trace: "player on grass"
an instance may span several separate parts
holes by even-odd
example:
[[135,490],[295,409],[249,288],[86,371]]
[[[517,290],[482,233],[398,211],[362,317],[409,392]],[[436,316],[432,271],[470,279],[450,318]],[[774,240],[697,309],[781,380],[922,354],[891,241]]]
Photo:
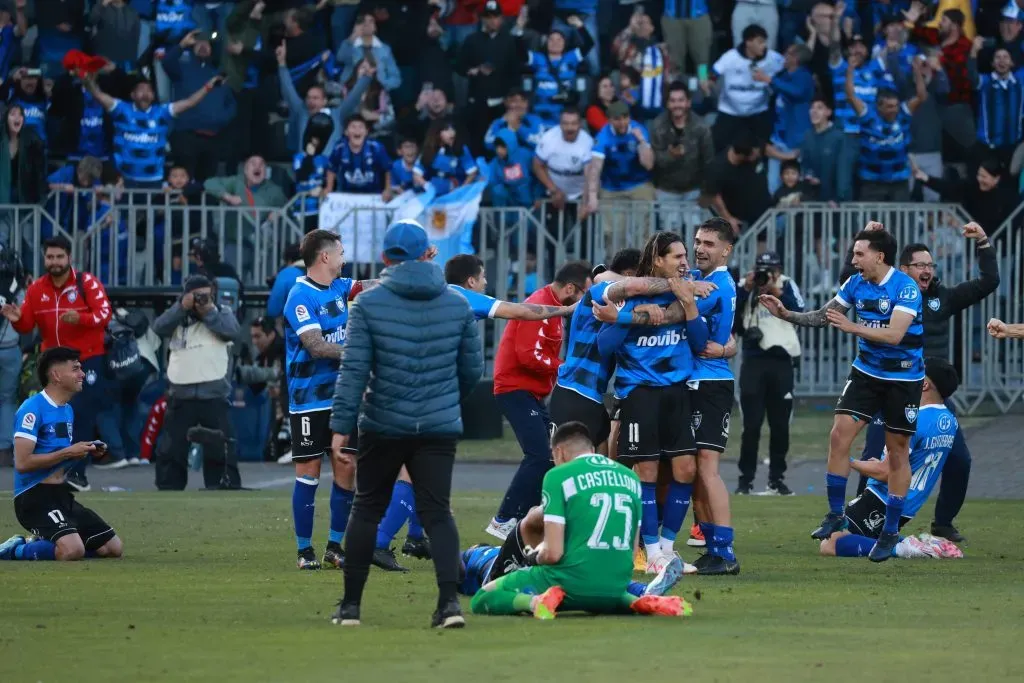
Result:
[[542,492],[544,515],[544,541],[526,557],[529,566],[505,575],[484,585],[473,597],[471,608],[477,614],[508,614],[531,613],[539,619],[552,619],[558,610],[580,610],[599,613],[635,613],[680,616],[693,612],[681,597],[648,595],[638,598],[624,590],[632,576],[633,552],[638,541],[637,533],[642,504],[639,478],[627,468],[593,452],[592,438],[582,423],[569,423],[556,428],[551,440],[555,467],[545,475]]
[[[944,403],[957,389],[959,381],[955,368],[947,361],[939,358],[929,358],[925,360],[926,376],[923,383],[920,410],[916,432],[910,442],[910,466],[912,474],[905,505],[898,524],[901,529],[926,502],[939,479],[958,430],[957,419]],[[885,456],[883,452],[880,458],[850,461],[852,468],[870,478],[863,494],[848,503],[845,509],[847,530],[837,531],[820,543],[820,553],[825,556],[862,557],[870,551],[881,532],[885,519],[889,471]],[[951,541],[928,534],[900,539],[892,551],[892,556],[903,558],[960,558],[963,554]]]
[[667,278],[673,293],[651,297],[636,297],[626,301],[619,315],[629,319],[635,306],[646,303],[664,304],[677,299],[683,306],[686,322],[654,328],[629,324],[605,325],[597,336],[601,355],[615,354],[616,365],[615,397],[621,401],[617,458],[634,467],[642,483],[643,511],[641,534],[647,554],[647,573],[656,575],[674,555],[674,540],[682,526],[690,501],[689,495],[670,495],[666,500],[660,526],[656,503],[656,492],[660,461],[670,461],[675,488],[692,484],[696,475],[696,446],[690,425],[691,419],[689,396],[685,383],[694,371],[694,355],[704,350],[708,337],[707,327],[696,308],[694,282],[680,280],[680,276],[690,276],[685,264],[686,251],[681,237],[672,233],[654,233],[645,246],[638,271],[640,277]]
[[[884,527],[868,557],[877,563],[887,560],[899,539],[898,528],[911,478],[908,444],[916,429],[924,370],[923,351],[922,298],[916,282],[894,267],[897,248],[896,238],[872,221],[856,236],[852,261],[857,272],[843,284],[834,299],[819,310],[803,313],[789,312],[775,296],[761,295],[761,303],[775,316],[799,326],[824,327],[828,325],[858,337],[858,353],[836,408],[830,439],[826,483],[829,511],[811,538],[823,540],[846,528],[846,518],[843,514],[846,488],[850,467],[850,448],[855,437],[878,413],[882,414],[886,429],[886,447],[889,476]],[[846,313],[854,308],[858,322],[849,321]]]
[[354,466],[332,458],[330,420],[335,383],[343,353],[348,315],[348,302],[357,284],[351,279],[341,277],[344,251],[339,236],[326,230],[313,230],[304,237],[299,251],[308,272],[296,281],[288,296],[284,311],[285,315],[286,366],[292,441],[292,459],[295,464],[296,478],[291,501],[298,554],[297,565],[299,569],[314,570],[321,568],[311,541],[314,520],[316,491],[319,483],[322,458],[330,456],[334,478],[330,499],[330,532],[322,564],[341,569],[344,563],[344,552],[341,545],[353,499]]
[[[477,320],[496,319],[539,321],[553,317],[571,315],[575,306],[554,306],[501,301],[485,294],[487,282],[483,261],[476,255],[462,254],[447,260],[444,270],[446,281],[450,288],[462,294],[467,300]],[[399,564],[391,547],[392,542],[407,520],[409,524],[408,535],[401,554],[422,559],[431,559],[430,541],[424,536],[415,511],[415,500],[409,476],[403,467],[395,484],[391,501],[378,528],[373,564],[388,571],[405,571],[404,567]]]
[[74,417],[69,401],[81,390],[85,374],[82,369],[78,350],[58,346],[43,352],[38,359],[37,372],[42,391],[26,400],[16,412],[14,438],[15,463],[14,486],[14,506],[16,518],[35,538],[27,541],[23,535],[17,535],[0,544],[0,560],[47,560],[68,561],[91,557],[116,558],[122,555],[123,543],[112,528],[98,514],[77,502],[65,480],[66,471],[84,457],[106,450],[101,442],[72,442]]

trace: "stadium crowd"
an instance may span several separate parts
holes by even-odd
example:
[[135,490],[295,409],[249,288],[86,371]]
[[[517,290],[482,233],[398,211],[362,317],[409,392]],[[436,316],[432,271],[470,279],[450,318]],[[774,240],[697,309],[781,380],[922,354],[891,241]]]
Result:
[[[177,263],[168,285],[185,286],[186,297],[151,323],[110,304],[104,288],[132,284],[103,264],[96,274],[75,270],[77,238],[95,229],[121,203],[152,195],[201,211],[217,205],[273,211],[288,206],[308,231],[316,227],[319,201],[329,192],[377,194],[387,201],[401,191],[432,188],[439,196],[486,177],[486,204],[556,211],[574,223],[621,201],[702,201],[740,233],[771,207],[811,202],[959,200],[977,221],[992,231],[1017,207],[1024,135],[1022,1],[867,2],[631,0],[283,0],[204,3],[187,0],[8,0],[0,5],[0,71],[4,112],[0,150],[0,232],[4,301],[45,310],[36,317],[5,315],[0,340],[3,380],[0,390],[0,465],[12,462],[10,431],[22,379],[20,349],[34,342],[18,336],[38,330],[44,346],[69,343],[80,351],[88,389],[74,397],[77,434],[94,433],[111,447],[103,468],[149,461],[169,407],[186,400],[194,414],[208,415],[196,401],[244,401],[257,394],[274,403],[271,422],[256,427],[271,459],[291,460],[281,374],[285,344],[279,322],[290,283],[304,272],[297,245],[289,250],[266,310],[248,329],[250,356],[229,378],[174,377],[144,397],[152,412],[141,416],[136,398],[161,363],[161,335],[175,352],[182,324],[221,304],[237,309],[242,279],[217,253],[217,240],[171,228],[172,239],[188,243],[192,277]],[[67,239],[56,236],[42,246],[16,242],[12,205],[43,205]],[[226,454],[204,474],[208,486],[239,486],[232,445],[212,443],[205,450]],[[10,255],[37,249],[47,273],[29,288],[21,287],[27,260]],[[210,344],[243,332],[226,318],[211,326]],[[45,306],[59,288],[73,286],[67,310]],[[219,243],[236,241],[242,227],[223,223]],[[185,440],[190,421],[175,420],[177,451]],[[96,64],[67,58],[72,49],[103,58]],[[80,488],[88,487],[83,463],[70,475]],[[179,466],[165,488],[184,486]],[[687,213],[669,214],[662,222],[682,221]],[[228,431],[221,415],[210,428]]]

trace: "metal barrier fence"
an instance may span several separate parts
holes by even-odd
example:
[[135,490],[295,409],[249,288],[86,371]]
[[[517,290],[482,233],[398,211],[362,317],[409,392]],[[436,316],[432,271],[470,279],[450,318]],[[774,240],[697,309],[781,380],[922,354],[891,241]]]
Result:
[[[0,238],[22,246],[30,269],[38,275],[43,267],[35,245],[55,231],[74,240],[76,264],[100,276],[109,287],[175,286],[189,273],[189,239],[213,236],[225,261],[234,264],[247,288],[262,288],[281,266],[284,245],[300,241],[305,231],[304,219],[297,210],[307,197],[299,194],[284,208],[232,207],[212,202],[185,206],[177,196],[158,192],[126,191],[122,192],[52,193],[45,206],[0,206]],[[578,221],[578,206],[571,204],[559,211],[546,201],[535,208],[481,208],[471,241],[486,268],[490,292],[500,299],[521,301],[535,288],[550,282],[559,265],[575,258],[605,264],[620,247],[640,247],[654,229],[674,230],[691,245],[694,228],[711,214],[694,202],[622,202],[603,202],[596,214]],[[878,220],[894,233],[900,245],[920,241],[930,246],[938,266],[937,275],[951,285],[977,275],[976,256],[958,231],[971,218],[956,204],[856,204],[834,207],[820,203],[770,210],[743,232],[734,249],[732,263],[742,275],[751,270],[757,253],[770,247],[781,255],[784,271],[801,287],[808,309],[820,307],[834,295],[851,238],[870,220]],[[964,312],[954,328],[949,351],[961,371],[963,383],[956,400],[968,413],[988,399],[1004,412],[1024,397],[1024,346],[993,341],[983,329],[989,318],[1024,321],[1024,205],[1002,227],[985,226],[998,253],[1002,281],[997,293]],[[840,394],[855,352],[855,340],[832,329],[799,329],[803,351],[795,390],[798,395],[830,397]],[[390,222],[394,211],[386,209],[355,209],[340,220]],[[353,251],[379,254],[378,233],[356,231]],[[369,261],[354,268],[359,277],[375,277],[384,264]],[[501,320],[487,332],[491,352],[505,326]]]

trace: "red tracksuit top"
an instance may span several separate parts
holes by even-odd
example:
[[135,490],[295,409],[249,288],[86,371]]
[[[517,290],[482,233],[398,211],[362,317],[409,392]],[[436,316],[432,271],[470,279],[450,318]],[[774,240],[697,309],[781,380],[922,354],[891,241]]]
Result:
[[[553,389],[561,362],[560,355],[563,337],[563,318],[559,316],[542,321],[509,321],[501,338],[495,360],[494,371],[494,394],[498,395],[518,390],[528,391],[539,400],[543,400]],[[548,285],[529,296],[524,303],[558,306],[562,305]]]
[[[105,354],[105,331],[112,316],[112,309],[104,287],[96,277],[89,273],[76,271],[72,269],[67,280],[58,292],[50,275],[44,275],[30,284],[21,308],[21,319],[12,327],[21,334],[28,334],[36,327],[40,329],[42,351],[57,346],[64,346],[76,349],[80,352],[82,361]],[[73,310],[79,313],[79,322],[74,324],[60,320],[61,316]],[[81,292],[76,282],[81,277]]]

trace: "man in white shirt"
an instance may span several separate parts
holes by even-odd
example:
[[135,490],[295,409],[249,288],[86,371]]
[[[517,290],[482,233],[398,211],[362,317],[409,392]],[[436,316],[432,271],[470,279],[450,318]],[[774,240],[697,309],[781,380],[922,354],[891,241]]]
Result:
[[[773,123],[770,112],[771,91],[769,81],[755,79],[755,73],[762,73],[770,78],[776,75],[784,67],[784,58],[777,52],[768,48],[767,33],[760,25],[752,24],[743,29],[741,44],[720,57],[713,67],[713,74],[718,86],[718,115],[712,130],[716,152],[725,149],[737,132],[744,129],[753,131],[760,145],[766,143],[771,133]],[[709,82],[705,81],[700,84],[705,93],[709,95],[711,87]]]
[[584,221],[596,207],[590,207],[584,202],[580,205],[586,189],[586,169],[591,162],[594,141],[590,134],[582,129],[581,112],[573,105],[566,105],[561,112],[559,126],[546,131],[539,139],[532,164],[534,175],[546,189],[550,199],[550,206],[545,213],[545,221],[553,234],[565,234],[578,221]]

